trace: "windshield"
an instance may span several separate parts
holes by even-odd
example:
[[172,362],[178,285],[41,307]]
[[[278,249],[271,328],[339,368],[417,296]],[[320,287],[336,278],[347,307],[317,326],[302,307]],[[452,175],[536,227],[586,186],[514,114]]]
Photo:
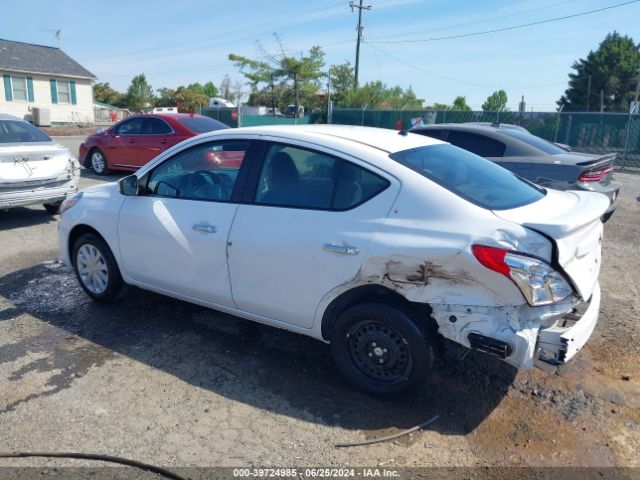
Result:
[[510,137],[521,141],[550,155],[561,154],[565,154],[568,152],[548,141],[534,135],[528,132],[515,129],[505,128],[500,129],[500,133]]
[[534,185],[490,161],[452,145],[432,145],[393,153],[389,156],[394,160],[426,177],[463,198],[481,207],[492,210],[507,210],[532,203],[544,197],[545,190]]
[[0,143],[14,143],[37,142],[48,142],[52,141],[50,137],[41,130],[28,122],[17,120],[0,120]]
[[179,118],[178,121],[191,131],[197,133],[202,133],[216,130],[229,128],[226,124],[208,117],[200,116],[195,116],[191,117],[187,117]]

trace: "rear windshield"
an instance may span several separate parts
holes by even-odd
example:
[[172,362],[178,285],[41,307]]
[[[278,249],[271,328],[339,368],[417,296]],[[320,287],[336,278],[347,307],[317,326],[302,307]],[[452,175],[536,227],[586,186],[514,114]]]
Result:
[[37,142],[48,142],[52,141],[50,137],[41,130],[28,122],[17,120],[0,120],[0,143],[14,143]]
[[561,154],[565,154],[568,152],[548,141],[527,132],[515,129],[505,128],[500,129],[500,133],[510,137],[521,141],[550,155]]
[[534,185],[490,161],[452,145],[432,145],[396,152],[390,155],[392,159],[417,172],[472,203],[490,210],[507,210],[532,203],[544,197],[545,190]]
[[208,117],[201,116],[187,117],[179,118],[178,121],[191,131],[197,133],[202,133],[216,130],[229,128],[226,124]]

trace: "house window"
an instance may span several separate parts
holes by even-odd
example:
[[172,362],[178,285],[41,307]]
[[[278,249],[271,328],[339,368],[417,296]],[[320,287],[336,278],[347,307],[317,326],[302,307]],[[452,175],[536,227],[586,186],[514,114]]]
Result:
[[71,103],[70,82],[62,80],[57,80],[57,85],[58,103],[64,103],[68,104]]
[[26,77],[20,77],[12,76],[11,79],[13,98],[16,101],[27,101],[28,97],[27,90],[27,82]]

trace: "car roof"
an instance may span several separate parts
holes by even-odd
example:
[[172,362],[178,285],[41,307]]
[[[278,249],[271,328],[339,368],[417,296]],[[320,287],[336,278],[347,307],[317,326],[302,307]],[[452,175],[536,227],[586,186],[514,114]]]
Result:
[[20,121],[24,121],[26,120],[8,114],[0,113],[0,120],[9,120]]
[[[379,128],[358,126],[313,124],[315,125],[285,125],[246,127],[234,129],[233,133],[251,134],[281,137],[285,137],[289,139],[316,142],[320,144],[334,143],[349,144],[369,147],[383,152],[390,153],[419,147],[447,143],[433,138],[406,132]],[[215,135],[215,131],[204,135]],[[225,129],[224,134],[232,133]]]

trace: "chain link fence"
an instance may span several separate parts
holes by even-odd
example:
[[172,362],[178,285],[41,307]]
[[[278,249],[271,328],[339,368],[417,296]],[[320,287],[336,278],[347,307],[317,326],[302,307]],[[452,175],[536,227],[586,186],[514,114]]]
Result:
[[621,113],[577,112],[506,112],[460,111],[416,111],[349,109],[333,109],[331,123],[338,124],[359,125],[395,129],[409,129],[416,123],[429,124],[473,122],[504,123],[520,125],[534,134],[550,141],[562,143],[570,146],[574,151],[599,154],[613,152],[617,153],[616,165],[640,167],[640,114],[632,115]]

